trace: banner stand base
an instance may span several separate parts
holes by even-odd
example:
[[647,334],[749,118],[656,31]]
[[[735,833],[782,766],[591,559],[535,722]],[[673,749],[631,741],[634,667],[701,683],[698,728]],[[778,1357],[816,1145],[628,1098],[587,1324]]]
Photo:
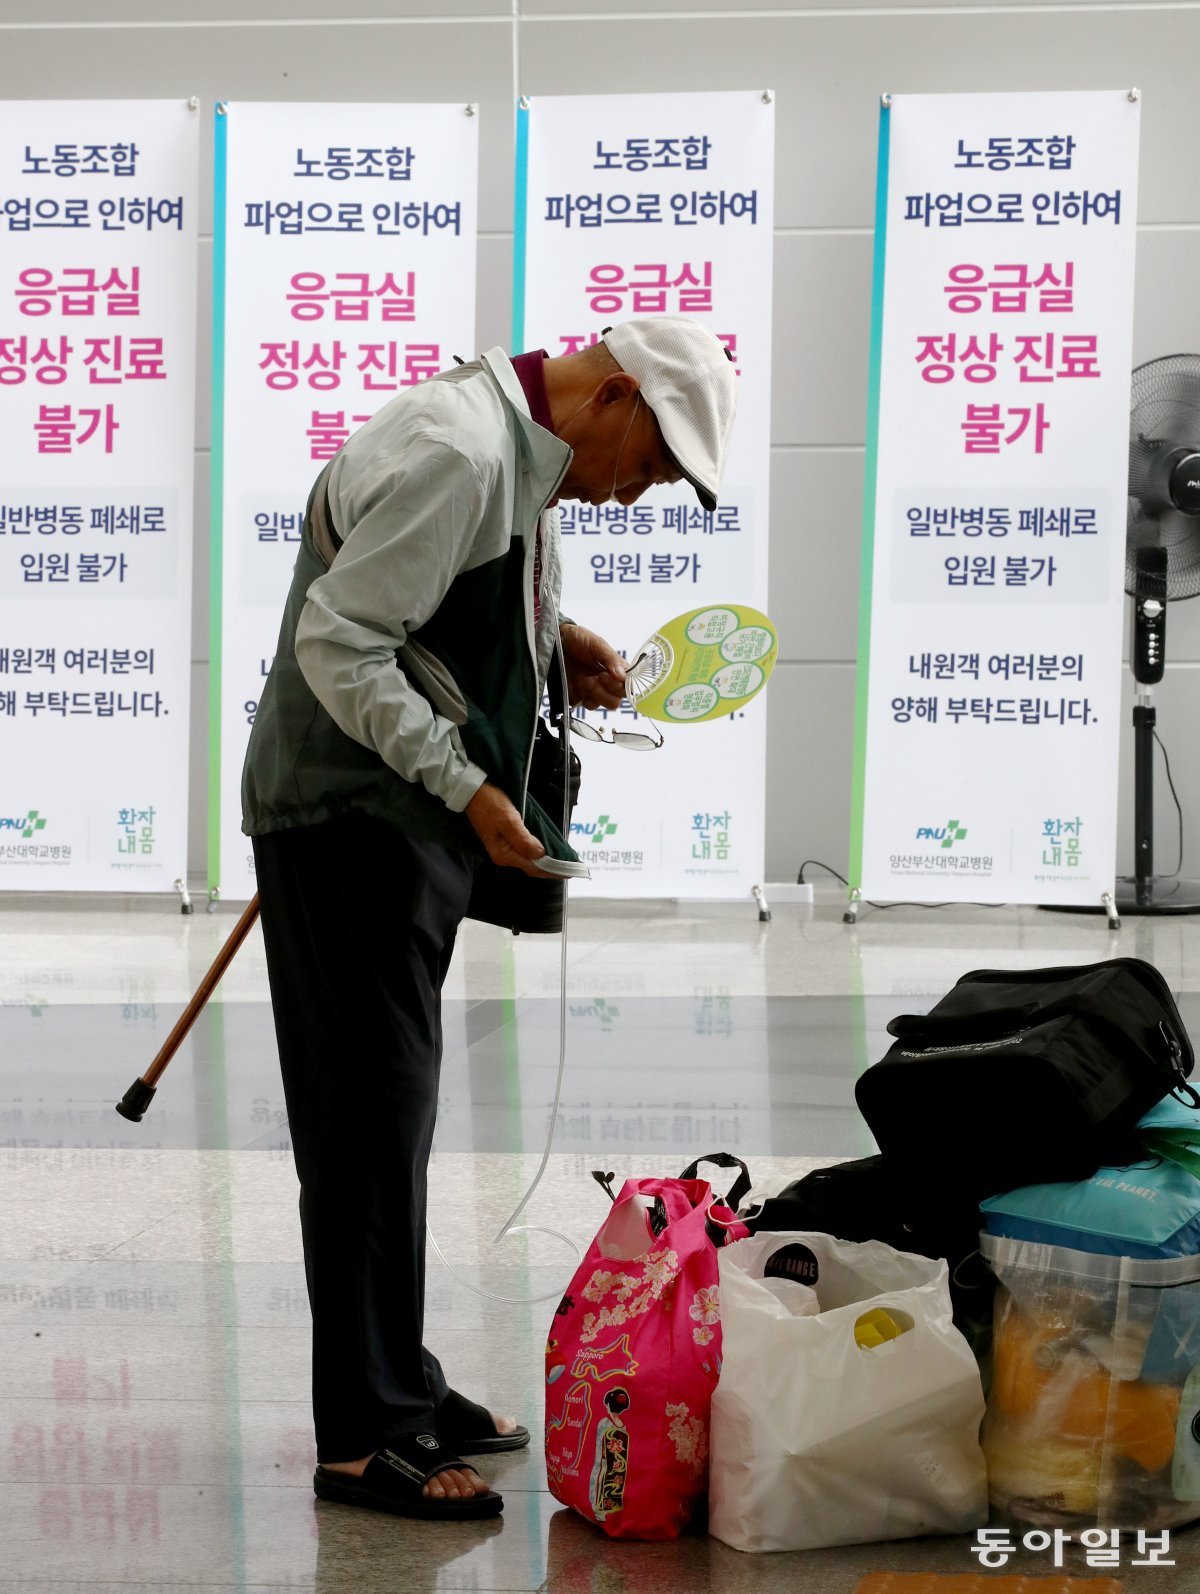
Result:
[[[1195,884],[1195,906],[1162,907],[1136,906],[1136,892],[1133,888],[1133,882],[1127,882],[1132,905],[1126,903],[1126,894],[1120,886],[1115,894],[1105,892],[1097,904],[1038,904],[1042,911],[1090,914],[1103,912],[1107,915],[1109,929],[1115,931],[1121,929],[1120,912],[1142,913],[1155,912],[1165,913],[1200,912],[1200,883]],[[850,890],[847,907],[843,914],[843,923],[856,926],[859,907],[863,899],[861,889]],[[977,904],[957,904],[949,902],[937,906],[953,907],[957,905],[972,906]],[[1179,887],[1186,888],[1194,884],[1190,882],[1175,882]]]
[[[1120,877],[1114,897],[1117,915],[1175,915],[1200,913],[1200,881],[1155,876],[1145,883],[1145,887],[1139,894],[1138,883],[1134,877]],[[1108,911],[1103,906],[1042,904],[1043,911],[1060,912],[1093,913]]]

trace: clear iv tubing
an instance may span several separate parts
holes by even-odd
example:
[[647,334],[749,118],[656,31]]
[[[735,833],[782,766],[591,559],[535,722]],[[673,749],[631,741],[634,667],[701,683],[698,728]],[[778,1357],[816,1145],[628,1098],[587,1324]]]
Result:
[[[537,1225],[517,1225],[516,1221],[534,1195],[547,1167],[557,1125],[566,1064],[566,998],[569,885],[563,880],[563,920],[561,933],[560,978],[559,1062],[549,1131],[539,1166],[529,1186],[514,1211],[494,1237],[492,1244],[497,1245],[511,1234],[541,1233],[563,1241],[574,1253],[577,1261],[582,1259],[582,1251],[576,1241],[560,1231]],[[562,1289],[526,1297],[502,1295],[478,1286],[466,1278],[448,1262],[427,1220],[426,1231],[430,1246],[441,1263],[461,1286],[475,1295],[507,1304],[531,1304],[561,1299]],[[570,792],[569,691],[560,641],[555,648],[563,688],[564,718],[560,728],[564,757],[564,784],[563,835],[569,835],[570,809]]]

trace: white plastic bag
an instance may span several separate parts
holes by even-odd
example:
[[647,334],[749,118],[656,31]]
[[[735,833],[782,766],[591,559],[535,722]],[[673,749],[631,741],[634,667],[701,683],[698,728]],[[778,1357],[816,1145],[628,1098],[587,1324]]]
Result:
[[[946,1263],[896,1251],[882,1242],[851,1243],[814,1233],[763,1233],[727,1246],[719,1252],[723,1366],[711,1410],[710,1533],[742,1551],[794,1550],[932,1534],[969,1532],[988,1521],[987,1479],[978,1437],[985,1406],[978,1369],[966,1341],[952,1323]],[[763,1276],[769,1270],[814,1288],[820,1311],[797,1316]]]

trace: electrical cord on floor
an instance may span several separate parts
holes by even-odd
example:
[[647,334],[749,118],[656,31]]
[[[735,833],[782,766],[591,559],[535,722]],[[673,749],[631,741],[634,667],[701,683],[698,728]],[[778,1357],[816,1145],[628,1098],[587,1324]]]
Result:
[[1163,756],[1169,788],[1177,810],[1179,831],[1178,846],[1178,861],[1175,870],[1160,878],[1172,879],[1178,878],[1182,869],[1184,853],[1184,830],[1182,808],[1174,784],[1167,749],[1155,729],[1152,734]]
[[[566,1055],[568,912],[569,882],[562,879],[562,919],[560,960],[559,1062],[549,1130],[539,1166],[530,1184],[515,1209],[493,1238],[492,1245],[497,1246],[510,1235],[540,1233],[562,1241],[574,1251],[576,1262],[582,1261],[582,1250],[575,1240],[560,1231],[539,1225],[517,1224],[517,1220],[535,1193],[547,1167],[557,1126],[565,1073]],[[529,1305],[562,1298],[562,1287],[532,1296],[503,1295],[474,1284],[452,1266],[441,1249],[427,1220],[426,1231],[430,1246],[441,1263],[460,1285],[475,1295],[507,1304]],[[564,838],[568,837],[570,823],[571,751],[568,719],[565,713],[558,730],[563,746],[564,768],[564,788],[562,826]],[[569,705],[569,689],[561,643],[554,648],[559,667],[564,705]]]
[[804,870],[811,865],[822,869],[833,876],[843,884],[849,886],[848,880],[836,870],[820,861],[813,859],[806,859],[799,867],[796,884],[805,884]]
[[[935,909],[954,906],[973,906],[989,908],[1000,908],[1007,904],[972,902],[913,902],[909,901],[881,902],[865,900],[862,905],[884,911],[900,907],[914,907],[922,909]],[[797,884],[805,884],[804,871],[810,865],[824,870],[849,888],[849,881],[836,870],[819,860],[807,859],[800,866],[797,877]]]

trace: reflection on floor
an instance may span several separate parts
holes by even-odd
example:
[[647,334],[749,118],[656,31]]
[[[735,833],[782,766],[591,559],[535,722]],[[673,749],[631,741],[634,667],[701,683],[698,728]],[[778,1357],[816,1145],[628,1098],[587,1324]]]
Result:
[[[0,1515],[0,1591],[299,1589],[403,1593],[446,1588],[591,1594],[768,1590],[849,1594],[870,1570],[977,1572],[969,1539],[892,1542],[790,1556],[745,1557],[700,1534],[667,1546],[611,1543],[555,1506],[538,1450],[488,1465],[507,1502],[501,1523],[456,1528],[399,1522],[313,1501],[308,1397],[308,1319],[291,1167],[259,943],[248,944],[139,1127],[117,1118],[111,1104],[149,1061],[233,920],[229,912],[183,920],[164,906],[123,910],[76,900],[53,908],[20,900],[0,905],[0,1344],[7,1509]],[[873,1149],[853,1107],[853,1080],[882,1051],[889,1017],[925,1008],[967,968],[1033,966],[1134,954],[1154,960],[1183,998],[1184,1018],[1200,1030],[1200,924],[1135,921],[1114,938],[1099,920],[1015,910],[869,913],[850,930],[832,896],[815,910],[780,908],[767,926],[748,908],[645,903],[586,907],[574,914],[568,958],[568,1073],[551,1164],[528,1215],[587,1243],[607,1205],[589,1172],[674,1173],[704,1150],[736,1150],[762,1183]],[[448,987],[443,1099],[433,1174],[435,1234],[458,1278],[436,1265],[429,1279],[428,1335],[458,1386],[539,1428],[542,1351],[551,1305],[479,1300],[462,1280],[510,1297],[555,1296],[575,1263],[561,1242],[533,1235],[491,1243],[533,1174],[547,1128],[558,1055],[558,947],[469,926]],[[1142,1565],[1132,1536],[1115,1571],[1067,1547],[1067,1570],[1166,1594],[1198,1586],[1200,1530],[1174,1535],[1171,1566]],[[1054,1549],[1018,1551],[1005,1570],[1043,1577],[1055,1572]]]

